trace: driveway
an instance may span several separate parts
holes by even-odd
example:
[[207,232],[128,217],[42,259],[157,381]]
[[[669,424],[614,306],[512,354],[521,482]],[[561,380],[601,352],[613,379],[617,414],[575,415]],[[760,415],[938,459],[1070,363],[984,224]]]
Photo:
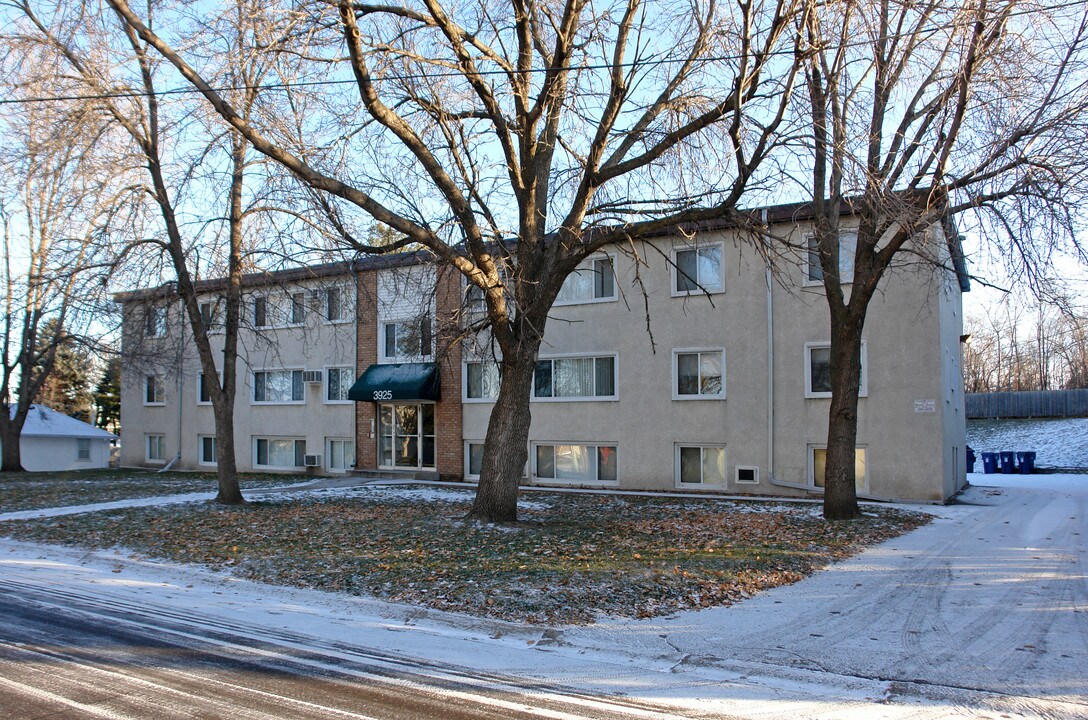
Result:
[[517,626],[339,595],[257,585],[193,567],[162,564],[120,554],[94,553],[0,541],[0,591],[56,607],[75,605],[106,617],[123,607],[153,627],[166,616],[195,636],[215,632],[266,643],[289,632],[291,654],[370,653],[453,669],[465,677],[487,677],[506,687],[546,688],[564,698],[610,698],[643,717],[878,718],[1013,717],[1088,718],[1088,586],[1083,539],[1088,536],[1088,475],[975,476],[960,505],[931,508],[937,516],[929,526],[870,550],[792,586],[774,589],[737,605],[643,621],[606,619],[589,627],[548,628]]
[[1037,713],[1057,717],[1088,717],[1088,576],[1084,542],[1088,537],[1088,475],[976,475],[957,505],[934,509],[938,514],[930,526],[877,547],[792,586],[778,588],[730,608],[718,608],[657,621],[621,622],[566,633],[573,645],[628,647],[637,639],[640,654],[671,653],[686,664],[710,665],[752,677],[765,676],[802,683],[849,688],[874,680],[884,685],[884,699],[909,696],[985,705],[1009,712]]

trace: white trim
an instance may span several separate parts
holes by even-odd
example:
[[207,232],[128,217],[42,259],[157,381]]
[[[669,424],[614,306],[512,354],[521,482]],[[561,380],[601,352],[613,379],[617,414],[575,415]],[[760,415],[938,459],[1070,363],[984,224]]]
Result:
[[[716,401],[725,400],[727,396],[727,369],[725,348],[719,347],[673,348],[672,353],[672,367],[671,390],[672,400],[679,401]],[[679,379],[678,370],[678,354],[692,354],[715,353],[720,353],[721,361],[721,392],[717,394],[680,394],[678,386]]]
[[[144,458],[146,463],[155,464],[165,464],[167,460],[166,455],[167,455],[165,443],[166,437],[166,433],[144,433],[144,450],[145,454]],[[160,449],[162,454],[162,458],[152,458],[150,451],[150,439],[155,436],[161,440],[161,444]]]
[[[814,341],[804,343],[804,379],[804,398],[811,399],[832,398],[832,392],[816,392],[812,390],[811,349],[826,348],[830,349],[831,345],[830,341]],[[868,397],[867,358],[867,340],[862,339],[861,343],[860,354],[861,367],[859,397]]]
[[[804,487],[813,492],[822,494],[825,488],[816,485],[814,475],[815,469],[815,450],[826,450],[826,443],[809,443],[806,447],[806,474]],[[869,469],[871,465],[871,459],[868,453],[868,445],[858,443],[855,447],[855,458],[858,450],[863,452],[865,470],[864,481],[861,485],[857,485],[857,478],[855,478],[856,494],[865,495],[869,493],[870,485]]]
[[[76,438],[76,454],[74,462],[82,463],[92,461],[92,451],[91,438]],[[86,457],[81,457],[81,448],[86,447]]]
[[[255,468],[286,470],[295,470],[305,466],[292,464],[287,466],[279,465],[262,465],[258,463],[258,441],[284,440],[291,441],[296,444],[300,442],[303,444],[303,455],[305,455],[306,447],[306,437],[270,435],[272,436],[260,435],[255,435],[251,437],[252,465]],[[293,455],[295,453],[295,444],[292,448]]]
[[[678,489],[697,487],[725,488],[728,483],[728,455],[726,445],[722,443],[674,442],[674,487]],[[681,482],[681,451],[685,448],[696,448],[700,450],[700,483]],[[708,482],[704,480],[702,475],[703,459],[703,451],[707,449],[717,449],[722,451],[722,482]]]
[[[670,255],[670,284],[669,289],[671,297],[685,297],[721,294],[725,294],[725,262],[726,256],[724,242],[718,241],[714,242],[700,242],[684,244],[673,244]],[[700,286],[692,290],[678,290],[677,285],[678,273],[677,254],[681,252],[692,251],[698,252],[699,250],[712,248],[717,246],[720,256],[720,275],[719,279],[720,287],[715,289],[701,287],[704,283],[701,278],[694,278],[696,284]]]
[[[347,301],[351,297],[350,286],[342,284],[334,284],[326,286],[319,287],[321,294],[321,320],[323,324],[330,325],[340,325],[350,323],[354,321],[354,303]],[[328,319],[328,291],[332,289],[340,290],[340,318],[333,320]]]
[[255,378],[257,373],[288,372],[305,372],[305,367],[276,367],[274,368],[251,368],[249,375],[250,384],[249,393],[249,404],[256,406],[295,405],[295,406],[307,404],[306,391],[306,384],[302,382],[302,400],[278,401],[270,401],[266,400],[260,401],[255,400],[256,388],[256,382]]
[[[155,374],[145,374],[142,389],[142,405],[148,407],[161,407],[166,405],[165,380],[164,376]],[[159,401],[147,401],[148,379],[153,378],[156,380],[163,399]]]
[[[425,355],[399,355],[389,356],[385,354],[386,346],[386,326],[391,324],[396,326],[414,323],[421,326],[422,317],[418,315],[406,317],[404,316],[381,319],[377,322],[378,362],[382,363],[429,362],[434,358],[435,348],[436,330],[434,314],[428,311],[426,318],[430,325],[429,343],[429,353]],[[397,342],[394,338],[394,347]]]
[[[840,242],[839,270],[840,274],[840,285],[848,285],[853,282],[854,272],[854,263],[858,237],[857,228],[840,228],[839,234]],[[801,264],[802,276],[802,286],[808,288],[823,288],[823,279],[817,280],[810,279],[809,241],[816,236],[814,232],[807,232],[802,237],[802,260]],[[847,236],[853,236],[853,245],[849,247],[849,272],[848,277],[843,278],[843,256],[842,251],[843,247],[841,239]]]
[[[357,461],[356,454],[355,439],[350,437],[334,436],[326,436],[324,444],[325,448],[324,469],[330,472],[343,473],[347,473],[353,470]],[[347,443],[351,448],[351,464],[347,464],[342,468],[336,468],[332,467],[331,462],[333,456],[332,447],[332,442],[340,442]]]
[[469,364],[492,364],[499,366],[500,363],[489,360],[462,357],[461,368],[461,400],[463,404],[494,404],[498,397],[472,398],[468,396],[468,377],[467,372]]
[[[210,391],[209,394],[209,399],[205,401],[201,400],[200,395],[202,378],[206,375],[203,371],[198,371],[197,375],[196,390],[196,405],[201,406],[210,406],[213,404],[210,398]],[[217,372],[218,381],[222,381],[222,372]]]
[[[248,308],[248,312],[243,314],[250,324],[253,330],[258,332],[271,330],[294,329],[305,327],[306,311],[306,291],[304,290],[286,291],[284,297],[287,303],[286,310],[270,300],[274,297],[274,293],[256,293],[249,296],[249,303],[243,302],[243,307]],[[286,317],[293,313],[295,295],[303,295],[303,301],[301,305],[303,309],[303,318],[301,322],[288,322],[276,324],[274,315],[281,312]],[[262,297],[265,301],[265,318],[267,325],[256,325],[255,300]]]
[[213,444],[213,449],[217,458],[218,454],[217,439],[216,435],[197,434],[197,461],[199,466],[214,467],[218,466],[216,461],[209,462],[205,460],[204,453],[204,439],[211,439]]
[[[760,470],[758,466],[735,465],[734,480],[734,485],[758,485],[760,481]],[[750,470],[753,474],[753,480],[741,480],[739,476],[742,470]]]
[[[530,454],[529,461],[531,473],[531,481],[539,483],[569,485],[618,486],[622,475],[618,454],[619,443],[614,441],[535,441],[530,443]],[[537,448],[543,446],[555,447],[564,445],[593,448],[595,452],[603,447],[612,448],[616,453],[616,479],[612,480],[542,477],[538,475],[537,458]],[[599,479],[600,469],[598,465],[596,473]],[[596,464],[596,455],[593,460]]]
[[[537,362],[569,359],[598,358],[604,358],[609,357],[613,359],[613,395],[608,395],[545,397],[539,397],[535,395],[535,375],[530,390],[530,402],[537,403],[601,402],[614,402],[619,401],[619,367],[618,352],[588,352],[538,355]],[[594,362],[594,390],[596,390],[596,371]],[[551,387],[554,393],[554,381]]]
[[327,365],[323,367],[324,375],[322,386],[322,402],[326,405],[350,405],[355,402],[346,397],[347,392],[345,389],[345,400],[329,400],[329,379],[331,370],[347,370],[350,378],[348,389],[354,382],[356,378],[355,373],[355,367],[350,365]]
[[[564,285],[575,272],[594,271],[592,265],[597,261],[605,259],[610,260],[612,265],[613,291],[611,296],[599,298],[595,297],[583,300],[557,300],[553,303],[553,307],[564,307],[615,302],[619,301],[619,296],[616,269],[616,255],[608,252],[598,252],[582,260],[574,271],[564,279]],[[590,267],[582,267],[588,263]]]
[[480,475],[478,473],[474,474],[470,472],[471,464],[470,445],[478,445],[483,446],[485,441],[481,439],[479,440],[466,440],[463,441],[463,451],[464,463],[463,474],[466,479],[479,479]]

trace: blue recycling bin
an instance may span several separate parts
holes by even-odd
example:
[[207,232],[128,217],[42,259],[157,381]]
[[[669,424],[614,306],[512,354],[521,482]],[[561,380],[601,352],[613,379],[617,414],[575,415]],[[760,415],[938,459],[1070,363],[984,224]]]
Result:
[[1017,461],[1019,468],[1019,472],[1022,474],[1030,474],[1034,473],[1034,468],[1036,456],[1036,452],[1030,451],[1016,452]]
[[985,474],[993,474],[998,472],[998,453],[988,452],[981,453],[983,465],[983,470]]
[[1011,451],[1002,451],[999,453],[1000,465],[1000,472],[1004,474],[1011,474],[1015,472],[1015,453]]
[[974,473],[974,468],[976,461],[976,455],[973,449],[968,445],[966,448],[966,469],[967,473]]

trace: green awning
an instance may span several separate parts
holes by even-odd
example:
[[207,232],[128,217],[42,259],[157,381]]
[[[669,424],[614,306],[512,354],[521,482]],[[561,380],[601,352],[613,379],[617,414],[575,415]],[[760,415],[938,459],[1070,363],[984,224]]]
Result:
[[348,392],[348,398],[357,401],[372,401],[425,400],[436,401],[440,399],[438,367],[436,363],[401,363],[397,364],[373,364],[361,375]]

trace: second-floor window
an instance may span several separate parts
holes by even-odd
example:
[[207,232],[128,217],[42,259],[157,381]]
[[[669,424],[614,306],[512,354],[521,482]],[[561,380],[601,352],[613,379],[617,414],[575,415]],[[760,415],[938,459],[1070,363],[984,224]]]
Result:
[[268,305],[267,298],[260,296],[254,298],[253,305],[253,322],[254,326],[260,328],[265,327],[269,324],[268,319]]
[[160,405],[165,403],[165,397],[164,383],[161,376],[153,375],[147,375],[145,378],[145,395],[144,402],[148,405]]
[[534,374],[534,398],[613,398],[616,394],[615,367],[615,356],[602,356],[600,357],[579,357],[542,359],[537,362]]
[[343,303],[343,293],[341,288],[335,287],[324,289],[324,300],[325,320],[329,322],[336,322],[347,319]]
[[256,371],[253,375],[253,401],[257,403],[298,403],[304,401],[303,370],[277,370],[275,371]]
[[674,254],[673,295],[683,295],[721,292],[724,288],[724,281],[722,259],[722,244],[715,244],[702,247],[675,250]]
[[582,303],[615,299],[615,287],[613,261],[610,257],[589,259],[580,264],[577,269],[566,278],[555,301],[557,305]]
[[331,402],[344,402],[349,400],[348,393],[354,378],[353,369],[349,367],[333,367],[327,369],[327,378],[326,401]]
[[724,381],[724,352],[720,349],[702,349],[689,351],[674,351],[675,374],[674,397],[678,399],[719,399],[724,397],[725,386]]
[[432,353],[432,336],[430,314],[421,317],[408,320],[387,322],[382,325],[383,340],[382,347],[384,359],[406,359],[430,357]]
[[497,363],[489,361],[468,361],[466,365],[466,399],[497,399],[500,381],[499,367]]

